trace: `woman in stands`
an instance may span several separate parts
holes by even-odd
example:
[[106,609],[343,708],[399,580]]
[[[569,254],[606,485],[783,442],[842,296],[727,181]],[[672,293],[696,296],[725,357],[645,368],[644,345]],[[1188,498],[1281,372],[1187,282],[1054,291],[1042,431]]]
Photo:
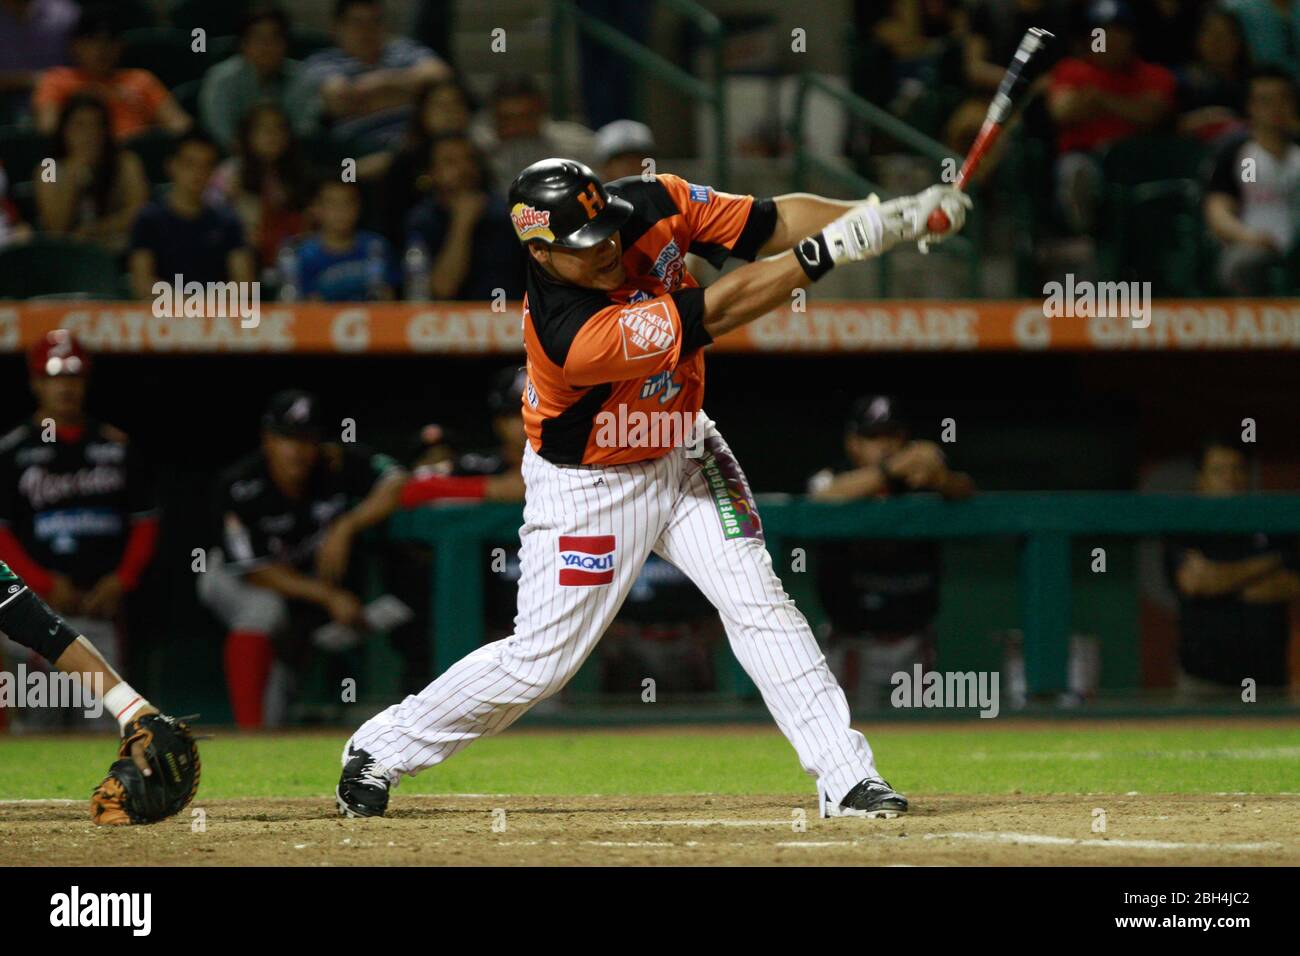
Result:
[[214,204],[227,206],[241,220],[249,246],[254,247],[262,267],[273,266],[278,249],[285,240],[303,231],[305,227],[303,211],[309,199],[310,176],[288,117],[279,105],[267,102],[255,107],[244,116],[238,132],[235,155],[222,164],[213,176],[207,199]]
[[38,229],[49,235],[68,237],[98,244],[115,253],[124,251],[134,215],[149,198],[149,186],[141,160],[131,151],[119,148],[112,136],[109,113],[103,102],[93,95],[79,94],[69,99],[60,112],[54,137],[53,167],[43,161],[33,171]]

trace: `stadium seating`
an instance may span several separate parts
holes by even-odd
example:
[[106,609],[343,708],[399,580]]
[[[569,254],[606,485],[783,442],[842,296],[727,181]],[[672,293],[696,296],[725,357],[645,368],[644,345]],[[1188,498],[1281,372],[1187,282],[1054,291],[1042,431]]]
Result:
[[49,139],[29,127],[10,126],[0,128],[0,161],[3,165],[10,182],[24,181],[32,178],[34,171],[41,160],[50,154]]
[[63,239],[41,237],[31,242],[0,249],[0,298],[26,299],[40,297],[99,299],[121,299],[127,297],[123,277],[115,256],[96,245]]

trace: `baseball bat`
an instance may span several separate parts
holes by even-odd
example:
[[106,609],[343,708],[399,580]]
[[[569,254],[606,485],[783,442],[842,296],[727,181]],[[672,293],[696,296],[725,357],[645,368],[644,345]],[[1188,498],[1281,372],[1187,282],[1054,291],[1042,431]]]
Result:
[[[1029,85],[1031,73],[1029,67],[1054,35],[1040,28],[1030,28],[1023,36],[1015,55],[1001,80],[997,91],[989,107],[980,130],[961,167],[955,182],[956,189],[963,190],[986,154],[997,141],[1013,112],[1020,104]],[[931,233],[942,234],[950,228],[951,222],[942,209],[934,209],[926,223]]]

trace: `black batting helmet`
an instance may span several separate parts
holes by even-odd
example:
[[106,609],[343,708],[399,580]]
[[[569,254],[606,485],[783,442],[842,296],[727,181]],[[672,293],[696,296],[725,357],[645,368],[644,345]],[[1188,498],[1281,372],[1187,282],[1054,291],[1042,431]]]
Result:
[[626,222],[632,211],[632,205],[624,199],[609,196],[598,176],[586,165],[573,160],[554,158],[538,161],[524,169],[514,180],[509,191],[512,221],[519,240],[525,243],[536,240],[552,245],[575,249],[590,248],[607,239]]

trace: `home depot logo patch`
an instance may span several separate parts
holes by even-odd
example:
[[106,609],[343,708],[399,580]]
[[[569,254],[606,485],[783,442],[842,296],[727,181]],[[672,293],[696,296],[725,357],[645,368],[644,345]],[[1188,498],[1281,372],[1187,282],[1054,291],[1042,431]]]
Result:
[[512,207],[511,218],[518,237],[522,242],[533,239],[544,239],[548,241],[554,241],[554,235],[549,226],[551,212],[547,210],[539,210],[525,203],[517,203]]
[[615,564],[615,535],[582,536],[578,535],[560,535],[558,545],[560,562],[558,584],[565,587],[582,587],[608,584],[612,582]]
[[668,305],[665,301],[653,301],[642,307],[625,309],[619,316],[625,359],[632,360],[653,357],[669,351],[675,343],[675,329]]

